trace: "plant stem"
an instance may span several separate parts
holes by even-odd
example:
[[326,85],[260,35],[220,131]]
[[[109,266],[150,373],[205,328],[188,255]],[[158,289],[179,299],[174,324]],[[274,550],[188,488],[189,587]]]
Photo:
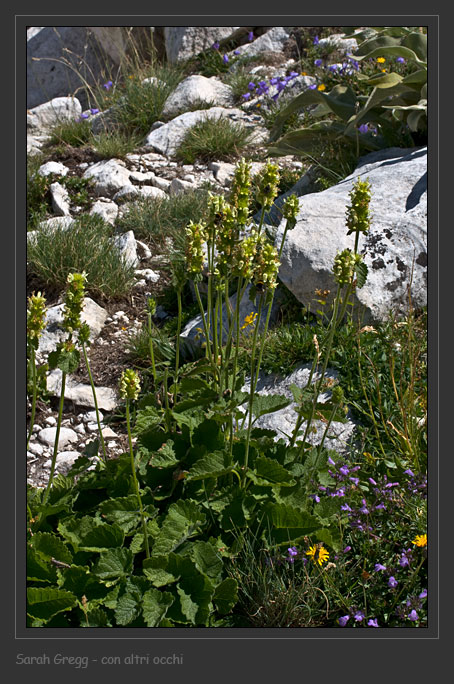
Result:
[[55,440],[50,472],[48,483],[45,491],[43,497],[42,504],[43,508],[47,502],[54,474],[56,462],[56,458],[58,451],[58,446],[61,423],[64,403],[64,397],[66,378],[66,373],[62,371],[62,378],[60,398],[56,432]]
[[97,400],[95,388],[87,354],[85,345],[86,344],[82,343],[82,349],[87,370],[93,395],[94,402],[99,435],[102,447],[104,462],[107,462],[107,458],[105,444],[103,436],[100,422],[98,405]]
[[263,295],[261,295],[259,300],[257,322],[254,331],[251,354],[251,379],[248,410],[248,424],[246,442],[245,453],[244,468],[242,482],[243,489],[245,485],[248,462],[250,440],[252,425],[252,409],[256,386],[256,382],[258,378],[258,372],[259,368],[257,363],[257,376],[255,373],[256,370],[255,365],[255,352],[257,340],[257,336],[260,323],[263,303]]
[[32,402],[29,432],[26,445],[26,449],[28,450],[30,440],[33,428],[36,409],[37,389],[36,370],[35,353],[35,349],[31,343],[31,355],[32,371],[33,389]]
[[141,500],[139,488],[135,471],[135,467],[130,423],[130,418],[129,399],[126,399],[126,417],[128,438],[130,454],[131,468],[133,478],[133,482],[139,508],[144,536],[144,540],[146,555],[148,559],[150,556],[147,531],[145,518]]
[[[176,334],[175,353],[176,357],[175,364],[175,385],[176,385],[178,373],[179,366],[180,344],[181,323],[182,319],[182,311],[181,290],[179,287],[177,290],[178,313],[177,330]],[[176,396],[176,390],[175,392],[175,398]]]
[[156,370],[154,353],[154,349],[152,335],[152,318],[151,313],[148,313],[148,332],[149,340],[150,358],[151,358],[153,378],[156,387]]

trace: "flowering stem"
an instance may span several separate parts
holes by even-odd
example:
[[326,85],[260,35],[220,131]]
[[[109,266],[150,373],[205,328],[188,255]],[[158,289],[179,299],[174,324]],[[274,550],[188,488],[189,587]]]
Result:
[[[179,366],[180,344],[181,323],[182,319],[182,310],[181,289],[177,288],[178,315],[177,327],[175,347],[175,387],[177,380]],[[176,387],[175,389],[175,397],[176,395]]]
[[[315,413],[316,406],[319,395],[324,379],[331,351],[336,325],[333,324],[329,333],[326,352],[321,373],[314,390],[314,398],[312,403],[311,412],[307,422],[302,442],[302,447],[299,455],[302,456],[304,452],[305,444]],[[334,304],[333,317],[333,321],[337,321],[337,316],[340,298],[341,287],[339,285],[338,287]]]
[[47,486],[43,496],[42,504],[43,508],[47,502],[54,474],[56,461],[56,457],[58,452],[58,444],[63,411],[66,377],[66,373],[62,371],[62,378],[59,408],[53,454],[49,478]]
[[150,555],[146,523],[138,484],[135,469],[135,467],[130,422],[129,398],[126,398],[126,417],[128,437],[132,475],[134,487],[139,507],[143,530],[146,555],[148,559]]
[[245,454],[243,478],[242,484],[244,489],[248,463],[249,448],[252,425],[252,409],[258,375],[259,368],[257,363],[257,377],[255,374],[256,369],[255,366],[255,352],[257,341],[257,336],[260,323],[263,303],[263,296],[262,294],[259,300],[257,322],[254,331],[251,354],[251,379],[248,412],[248,424],[246,441]]
[[204,331],[206,343],[206,355],[211,364],[212,363],[211,346],[208,325],[207,327],[207,322],[199,291],[197,282],[194,282],[194,286],[196,297],[199,307],[201,314]]
[[95,388],[91,371],[87,354],[85,345],[83,342],[81,345],[88,374],[92,391],[93,396],[99,435],[102,447],[104,462],[107,462],[107,458],[105,444],[103,436],[100,422],[98,405],[97,400]]
[[28,450],[30,440],[33,429],[35,415],[36,409],[37,389],[36,370],[35,351],[33,345],[30,345],[31,347],[32,378],[33,386],[32,405],[31,409],[30,424],[29,432],[27,440],[26,449]]
[[154,350],[152,334],[152,317],[151,313],[148,313],[148,331],[149,343],[150,355],[152,366],[152,370],[154,383],[156,386],[156,368],[155,363]]

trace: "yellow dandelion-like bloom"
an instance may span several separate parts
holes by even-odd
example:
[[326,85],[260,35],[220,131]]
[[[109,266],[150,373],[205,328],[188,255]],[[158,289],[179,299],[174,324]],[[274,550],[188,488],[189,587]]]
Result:
[[410,543],[412,543],[419,547],[423,547],[427,546],[427,534],[423,534],[421,535],[416,535],[415,539]]
[[378,57],[377,60],[378,63],[383,63],[387,60],[386,59],[382,57]]
[[381,72],[386,73],[387,70],[385,69],[381,69]]
[[324,91],[326,88],[327,87],[323,84],[320,84],[317,89],[320,91]]
[[251,325],[253,325],[258,314],[256,313],[251,312],[250,314],[246,316],[244,320],[244,324],[241,326],[241,330],[245,329]]
[[329,552],[321,545],[312,545],[306,553],[313,561],[313,562],[317,562],[320,566],[329,559]]
[[301,73],[302,76],[306,76],[307,74],[308,73],[304,71],[302,72]]

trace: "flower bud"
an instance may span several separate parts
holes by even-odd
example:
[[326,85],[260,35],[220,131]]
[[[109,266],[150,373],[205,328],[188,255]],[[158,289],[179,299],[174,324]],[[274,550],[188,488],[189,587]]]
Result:
[[87,279],[87,274],[84,272],[80,273],[69,273],[67,279],[67,287],[65,295],[65,300],[63,314],[63,328],[70,333],[80,328],[81,324],[80,315],[84,305],[85,287],[85,283]]
[[138,374],[134,370],[130,369],[126,369],[122,374],[119,385],[119,392],[121,397],[126,399],[135,400],[138,398],[140,390],[140,383]]
[[278,165],[271,162],[268,162],[260,175],[257,196],[257,198],[262,207],[269,209],[272,205],[278,193],[278,189],[280,177]]
[[287,229],[291,230],[295,227],[296,223],[296,217],[298,213],[299,209],[299,203],[297,195],[290,195],[286,200],[282,208],[282,212],[283,216],[287,219]]
[[369,206],[371,197],[370,188],[370,184],[367,180],[365,181],[358,180],[353,186],[353,190],[349,193],[350,199],[350,205],[347,209],[347,213],[346,224],[348,229],[347,236],[354,232],[360,232],[367,233],[370,227],[371,218],[369,211]]
[[334,260],[333,270],[333,274],[336,281],[341,287],[350,283],[353,277],[355,264],[356,262],[355,255],[348,249],[346,249],[341,252],[338,252]]
[[27,335],[31,343],[37,343],[45,324],[46,298],[39,292],[35,295],[31,295],[28,300],[29,308],[27,311]]

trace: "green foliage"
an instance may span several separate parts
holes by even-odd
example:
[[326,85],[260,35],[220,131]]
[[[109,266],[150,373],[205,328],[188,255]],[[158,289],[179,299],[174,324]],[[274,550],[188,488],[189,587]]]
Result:
[[197,160],[205,161],[216,160],[231,160],[238,157],[250,144],[251,132],[242,125],[238,123],[231,122],[228,118],[221,117],[217,119],[209,118],[194,125],[186,134],[175,155],[185,163],[193,163]]
[[111,227],[106,225],[98,216],[81,215],[69,229],[57,228],[40,230],[33,241],[28,245],[28,253],[29,271],[36,276],[45,288],[61,289],[65,286],[68,272],[86,272],[88,276],[87,290],[95,295],[106,297],[121,297],[129,291],[134,281],[134,269],[124,263],[118,251],[112,248],[111,237]]
[[77,119],[64,121],[57,124],[52,128],[48,142],[46,144],[50,146],[64,145],[72,147],[81,147],[85,145],[90,141],[91,135],[91,125],[89,120],[82,120]]
[[134,133],[124,132],[120,130],[105,131],[93,136],[92,141],[92,145],[100,158],[105,159],[117,158],[121,159],[139,147],[142,140],[140,136]]
[[172,240],[174,249],[184,252],[186,241],[185,229],[190,216],[196,222],[205,214],[209,188],[202,187],[195,190],[161,199],[154,199],[146,198],[133,203],[121,218],[117,220],[117,227],[123,232],[133,229],[137,238],[146,240],[153,248],[161,253],[169,253],[169,243],[165,240]]
[[[427,38],[424,34],[402,27],[392,27],[377,31],[368,29],[366,40],[360,44],[353,57],[360,63],[364,61],[400,57],[415,65],[415,69],[404,76],[395,71],[377,72],[371,75],[360,74],[356,77],[361,85],[359,94],[354,82],[347,85],[335,85],[329,93],[318,90],[307,90],[296,97],[285,107],[276,119],[270,137],[276,143],[271,145],[269,152],[275,155],[312,153],[314,144],[321,135],[325,141],[342,140],[356,146],[357,155],[360,149],[375,150],[396,144],[396,138],[407,126],[412,134],[425,134],[427,127],[426,111],[427,105]],[[300,130],[291,131],[280,137],[283,125],[287,118],[302,109],[312,107],[311,115],[315,121]],[[368,129],[363,132],[358,129],[367,125]]]

